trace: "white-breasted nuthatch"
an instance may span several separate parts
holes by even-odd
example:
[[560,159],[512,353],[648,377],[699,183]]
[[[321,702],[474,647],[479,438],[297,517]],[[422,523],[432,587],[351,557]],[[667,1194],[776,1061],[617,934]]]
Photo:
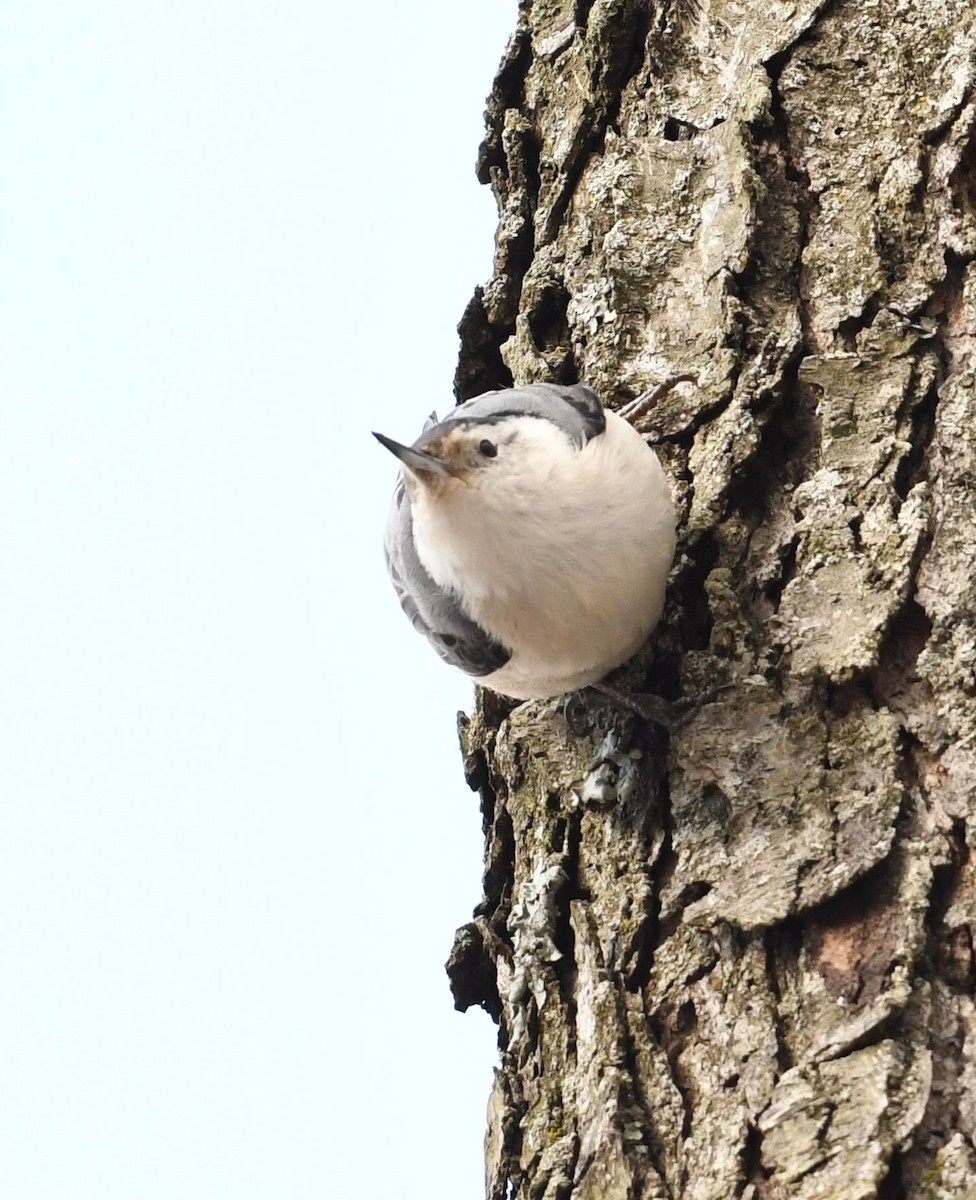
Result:
[[388,568],[404,611],[444,659],[495,691],[520,700],[564,694],[599,680],[639,650],[660,617],[675,546],[675,515],[667,479],[656,454],[626,419],[604,408],[589,387],[536,384],[483,394],[456,407],[442,422],[433,414],[411,447],[374,434],[402,463],[384,542]]

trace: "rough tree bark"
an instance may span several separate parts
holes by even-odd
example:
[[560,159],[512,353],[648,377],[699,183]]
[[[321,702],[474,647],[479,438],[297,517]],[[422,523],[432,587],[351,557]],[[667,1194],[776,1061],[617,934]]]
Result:
[[481,792],[486,840],[483,904],[458,935],[449,966],[459,1008],[480,1003],[498,1019],[501,1060],[490,1102],[486,1146],[488,1199],[972,1197],[976,1192],[976,1025],[973,927],[976,914],[976,374],[976,119],[973,0],[741,0],[728,6],[697,0],[525,0],[490,98],[479,170],[499,201],[495,273],[464,313],[458,396],[515,381],[582,379],[617,404],[672,373],[697,371],[699,387],[680,386],[660,403],[652,423],[680,508],[680,544],[665,621],[624,682],[675,696],[730,685],[670,739],[596,703],[569,722],[560,702],[509,706],[485,692],[461,729],[468,781]]

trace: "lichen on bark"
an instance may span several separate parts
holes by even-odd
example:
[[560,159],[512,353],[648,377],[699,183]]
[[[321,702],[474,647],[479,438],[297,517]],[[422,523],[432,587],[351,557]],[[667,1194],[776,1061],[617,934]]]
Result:
[[458,935],[449,967],[459,1007],[482,1004],[498,1022],[501,1058],[489,1107],[486,1159],[488,1200],[808,1198],[972,1197],[976,1192],[976,964],[976,604],[976,15],[963,0],[706,5],[615,0],[524,0],[490,98],[478,170],[500,205],[494,271],[464,312],[457,388],[461,398],[514,381],[582,379],[615,406],[669,375],[695,371],[699,383],[674,388],[651,414],[651,438],[669,469],[680,514],[679,545],[664,621],[620,682],[672,696],[722,687],[713,701],[669,737],[601,703],[511,705],[485,692],[461,728],[467,778],[481,794],[485,834],[484,901]]

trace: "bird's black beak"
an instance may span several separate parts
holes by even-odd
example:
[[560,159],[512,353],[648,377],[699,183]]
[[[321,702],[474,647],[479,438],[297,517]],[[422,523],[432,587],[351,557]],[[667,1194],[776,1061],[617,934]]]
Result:
[[401,444],[375,431],[372,435],[387,449],[393,454],[410,470],[415,473],[425,473],[443,476],[449,476],[453,473],[448,466],[441,460],[427,453]]

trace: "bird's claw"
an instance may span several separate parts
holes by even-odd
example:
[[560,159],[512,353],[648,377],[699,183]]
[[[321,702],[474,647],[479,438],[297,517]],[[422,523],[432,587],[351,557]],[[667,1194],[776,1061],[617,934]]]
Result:
[[698,383],[698,375],[694,372],[686,372],[670,376],[658,384],[644,392],[619,410],[618,414],[636,428],[640,428],[638,423],[656,404],[661,399],[682,382]]
[[701,709],[732,685],[722,685],[711,688],[695,696],[669,701],[653,693],[635,693],[623,691],[603,682],[589,685],[612,702],[642,718],[671,732],[679,730],[690,724]]
[[584,696],[581,691],[574,691],[565,697],[563,703],[563,715],[570,730],[575,736],[582,736],[585,731],[585,722],[586,706]]

